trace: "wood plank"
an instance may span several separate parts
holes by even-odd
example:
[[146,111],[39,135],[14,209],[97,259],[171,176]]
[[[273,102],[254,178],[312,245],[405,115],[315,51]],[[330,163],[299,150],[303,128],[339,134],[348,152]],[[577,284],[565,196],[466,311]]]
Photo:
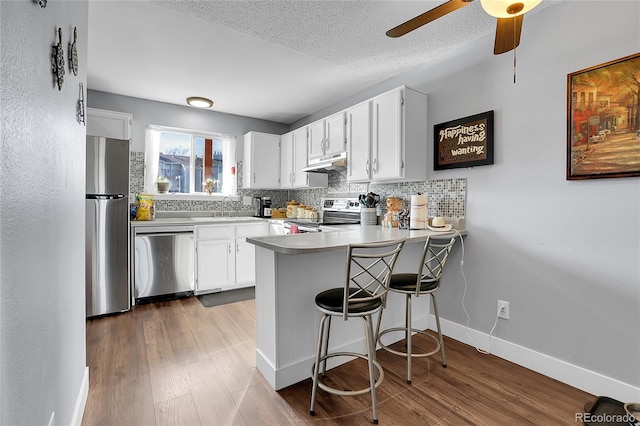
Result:
[[184,425],[195,426],[203,424],[200,420],[197,410],[191,395],[186,395],[181,397],[176,398],[156,404],[155,407],[156,425],[161,426],[182,426]]
[[[315,418],[309,415],[311,381],[307,380],[277,392],[272,389],[255,367],[255,300],[209,308],[204,308],[195,297],[138,306],[128,313],[87,321],[87,363],[90,369],[90,389],[83,420],[83,425],[233,424],[338,424],[371,425],[370,396],[340,397],[319,390]],[[439,355],[414,360],[412,386],[406,383],[406,359],[380,350],[376,357],[385,370],[385,380],[378,389],[378,411],[380,424],[438,424],[442,425],[483,424],[514,424],[575,425],[575,413],[583,412],[585,403],[595,400],[594,396],[491,355],[480,354],[472,347],[445,337],[448,367],[442,368]],[[356,360],[331,370],[328,379],[337,386],[352,387],[366,385],[367,369],[365,360]],[[413,338],[416,348],[428,349],[432,343],[421,335]]]
[[180,303],[172,304],[176,309],[164,309],[164,314],[162,317],[163,327],[167,332],[167,336],[170,342],[177,361],[180,365],[187,365],[209,359],[208,352],[203,342],[197,336],[186,310],[189,306],[184,306],[181,299]]
[[170,342],[167,331],[163,327],[161,322],[153,320],[144,322],[144,330],[145,340],[147,348],[146,353],[149,366],[153,400],[155,404],[186,395],[190,392],[182,367],[177,361]]
[[235,347],[229,347],[211,354],[212,359],[227,389],[230,393],[247,388],[250,386],[266,381],[259,371],[256,368],[248,365]]
[[184,367],[192,397],[202,423],[208,425],[246,425],[235,403],[227,389],[221,376],[216,367],[212,359]]
[[304,415],[291,407],[278,393],[271,388],[266,388],[264,383],[260,383],[250,386],[245,389],[240,390],[230,393],[244,419],[247,425],[277,425],[297,423],[304,420],[308,414]]

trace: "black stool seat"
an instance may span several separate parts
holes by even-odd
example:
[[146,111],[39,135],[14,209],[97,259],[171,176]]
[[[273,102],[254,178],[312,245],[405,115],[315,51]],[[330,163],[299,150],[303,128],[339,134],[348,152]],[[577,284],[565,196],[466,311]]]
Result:
[[[391,289],[403,292],[416,292],[417,281],[419,277],[418,274],[412,273],[400,273],[398,274],[393,274],[389,285]],[[438,281],[431,281],[429,282],[421,282],[419,292],[424,293],[434,290],[438,288]]]
[[[315,302],[318,307],[332,312],[341,313],[343,312],[344,293],[344,288],[334,288],[332,289],[326,290],[318,294],[315,299]],[[374,298],[376,299],[354,302],[349,303],[347,311],[351,314],[360,314],[378,309],[382,304],[381,298]],[[357,298],[364,297],[372,297],[372,295],[358,288],[349,288],[349,295]]]

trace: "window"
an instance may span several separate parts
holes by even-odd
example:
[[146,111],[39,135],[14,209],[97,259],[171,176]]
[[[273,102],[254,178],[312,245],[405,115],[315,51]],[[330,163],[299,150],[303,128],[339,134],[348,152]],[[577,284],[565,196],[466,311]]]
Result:
[[235,137],[231,136],[155,126],[147,126],[145,145],[145,192],[156,193],[156,181],[162,179],[171,182],[169,194],[189,194],[202,195],[208,192],[221,195],[235,195],[236,184],[235,167]]

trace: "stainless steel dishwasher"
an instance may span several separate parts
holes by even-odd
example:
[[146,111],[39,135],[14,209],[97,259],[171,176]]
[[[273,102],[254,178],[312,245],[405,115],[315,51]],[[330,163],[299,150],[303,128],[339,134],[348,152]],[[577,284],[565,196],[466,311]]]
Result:
[[136,300],[144,298],[166,295],[182,295],[194,292],[194,231],[192,226],[170,226],[162,227],[151,226],[147,227],[137,227],[135,235],[134,250],[134,296]]

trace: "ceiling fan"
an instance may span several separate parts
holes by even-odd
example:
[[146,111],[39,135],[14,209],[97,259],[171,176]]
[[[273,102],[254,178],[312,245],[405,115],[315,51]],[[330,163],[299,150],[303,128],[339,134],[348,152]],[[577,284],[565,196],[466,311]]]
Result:
[[[543,0],[480,0],[482,7],[488,14],[497,18],[497,24],[494,48],[494,54],[498,55],[514,49],[519,45],[523,18],[524,14],[539,4]],[[387,31],[386,35],[393,38],[402,36],[418,28],[447,14],[470,4],[474,0],[450,0],[434,8]]]

